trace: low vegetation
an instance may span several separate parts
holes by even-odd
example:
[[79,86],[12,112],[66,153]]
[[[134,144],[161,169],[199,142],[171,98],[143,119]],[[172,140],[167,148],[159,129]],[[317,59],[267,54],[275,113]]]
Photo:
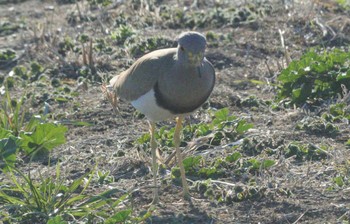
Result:
[[[350,116],[350,55],[346,35],[336,35],[328,41],[333,29],[347,33],[348,23],[333,27],[330,20],[325,27],[319,20],[300,18],[295,7],[284,2],[282,9],[272,7],[267,1],[237,5],[223,1],[198,1],[197,5],[175,7],[165,3],[160,5],[155,1],[131,1],[118,5],[120,1],[100,0],[59,0],[55,6],[70,10],[59,21],[63,29],[52,30],[48,25],[32,27],[27,18],[0,22],[0,37],[13,38],[25,32],[31,41],[0,51],[0,222],[7,223],[197,223],[207,221],[230,222],[226,213],[236,217],[236,222],[295,223],[304,218],[307,222],[319,216],[325,221],[349,223],[348,210],[342,203],[349,188],[350,164],[347,157],[350,146],[349,130]],[[173,147],[174,124],[163,122],[157,130],[156,139],[162,156],[159,170],[162,180],[161,201],[166,201],[164,207],[147,207],[151,175],[148,168],[150,138],[142,115],[132,111],[121,102],[122,111],[117,118],[112,117],[111,107],[102,98],[99,88],[100,84],[130,65],[134,59],[156,49],[176,46],[175,35],[186,29],[199,30],[206,35],[208,42],[208,58],[217,70],[217,88],[209,102],[196,114],[184,123],[181,146],[184,156],[184,166],[196,204],[199,200],[203,208],[190,209],[192,215],[182,215],[183,210],[172,211],[178,197],[173,192],[181,183]],[[325,13],[348,15],[350,2],[341,0],[328,3],[315,2],[313,6]],[[289,27],[292,37],[286,37],[281,29],[280,36],[291,47],[280,50],[274,41],[277,24],[282,24],[280,20]],[[16,7],[31,2],[19,0],[11,3]],[[289,16],[287,22],[281,15],[276,17],[277,12]],[[0,0],[0,6],[10,3]],[[17,49],[26,45],[24,52]],[[215,215],[221,209],[227,212]],[[55,11],[48,7],[46,12]],[[129,125],[122,124],[121,118]],[[163,214],[171,214],[169,219]]]

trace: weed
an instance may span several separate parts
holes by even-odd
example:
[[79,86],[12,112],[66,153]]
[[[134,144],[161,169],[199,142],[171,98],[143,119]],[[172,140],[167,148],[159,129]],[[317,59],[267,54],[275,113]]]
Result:
[[134,44],[129,44],[130,46],[128,47],[130,54],[134,57],[138,57],[146,53],[148,53],[154,50],[155,50],[163,48],[168,48],[173,47],[175,46],[175,42],[171,40],[165,38],[159,37],[152,37]]
[[23,66],[17,66],[13,69],[14,75],[15,75],[19,77],[23,80],[27,80],[29,79],[29,75],[27,71],[27,68]]
[[88,223],[104,220],[108,223],[122,222],[128,219],[131,212],[130,209],[118,211],[113,209],[128,197],[127,193],[116,199],[111,196],[121,191],[114,188],[93,196],[89,196],[86,192],[91,182],[96,167],[89,172],[74,180],[69,183],[61,175],[61,168],[59,162],[56,166],[55,176],[45,177],[39,172],[39,180],[35,181],[32,177],[30,172],[26,174],[15,168],[11,168],[6,174],[12,184],[3,184],[0,190],[1,211],[0,216],[5,216],[11,222],[24,222],[47,223],[57,223],[53,221],[59,220],[64,223],[63,220],[77,222],[85,220]]
[[299,59],[291,62],[286,69],[284,69],[278,77],[280,84],[277,97],[278,101],[289,97],[291,104],[302,105],[305,103],[318,104],[324,100],[335,98],[337,95],[342,93],[342,85],[346,86],[350,86],[350,74],[349,63],[350,53],[339,49],[334,49],[330,51],[317,52],[316,50],[311,50],[307,52]]
[[74,51],[75,47],[73,46],[75,46],[72,39],[68,36],[64,38],[64,40],[58,43],[58,53],[63,56],[66,56],[69,51]]
[[345,143],[347,147],[350,147],[350,139]]
[[55,147],[65,143],[66,142],[65,135],[66,131],[67,133],[68,128],[62,125],[57,125],[50,123],[38,123],[37,124],[38,120],[34,118],[27,126],[26,128],[29,129],[27,132],[22,132],[20,136],[21,136],[21,147],[27,155],[35,156],[41,154],[47,154]]
[[348,10],[350,9],[350,1],[348,0],[336,0],[336,1],[341,7],[342,8]]
[[6,133],[6,130],[2,129],[0,129],[0,169],[7,171],[8,167],[14,166],[14,165],[16,161],[16,154],[18,150],[18,138],[15,137],[10,135],[10,131]]
[[5,98],[0,106],[0,128],[6,130],[10,131],[14,136],[18,136],[24,125],[24,118],[26,113],[26,109],[23,105],[25,98],[21,97],[19,101],[11,98],[9,91],[6,91],[5,96]]
[[1,67],[5,64],[7,64],[13,60],[16,56],[16,52],[12,50],[7,50],[0,52],[0,67]]
[[97,181],[100,185],[107,184],[114,182],[114,177],[110,175],[110,171],[102,171],[98,170],[97,173]]
[[322,135],[332,137],[336,136],[339,132],[339,128],[335,125],[333,123],[327,122],[324,118],[320,117],[306,117],[296,125],[296,129],[299,130],[305,130],[308,134],[317,135]]
[[[228,108],[224,108],[216,111],[209,111],[213,118],[212,122],[208,124],[201,123],[192,125],[187,125],[183,127],[183,133],[184,137],[183,141],[188,141],[196,138],[210,135],[213,136],[209,138],[208,143],[212,145],[221,145],[221,142],[225,140],[230,141],[236,140],[252,127],[254,126],[243,119],[230,114]],[[173,135],[176,128],[172,128],[168,131],[166,126],[162,126],[155,134],[156,139],[161,147],[167,146],[168,147],[173,147]],[[140,146],[144,149],[148,148],[148,143],[150,139],[150,135],[148,133],[143,135],[135,141],[135,144]],[[184,146],[185,142],[180,145]]]
[[327,147],[324,146],[320,147],[316,147],[315,145],[311,144],[301,144],[297,142],[292,142],[284,149],[286,158],[288,158],[294,155],[296,160],[319,160],[326,159],[328,155],[327,151]]
[[135,31],[134,31],[133,27],[125,25],[119,25],[119,28],[115,31],[111,32],[111,39],[116,41],[116,44],[119,45],[124,45],[125,41],[135,35]]
[[113,1],[109,0],[88,0],[88,2],[90,5],[90,7],[98,6],[99,5],[103,6],[107,6],[111,4]]
[[10,35],[16,32],[20,29],[20,25],[11,23],[12,22],[7,21],[3,21],[1,22],[0,23],[0,36],[5,36]]
[[163,22],[163,25],[170,28],[199,28],[218,27],[229,26],[236,27],[243,24],[251,24],[255,22],[257,18],[263,16],[268,13],[268,9],[263,7],[257,7],[253,6],[249,7],[232,8],[215,7],[209,10],[203,11],[185,11],[184,9],[176,8],[175,9],[164,6],[160,10],[160,16]]
[[0,162],[5,164],[9,162],[12,164],[14,163],[14,157],[12,155],[20,149],[28,156],[32,158],[36,155],[47,154],[55,147],[66,142],[65,134],[68,129],[64,126],[46,122],[44,117],[40,116],[34,116],[29,119],[29,121],[25,119],[26,117],[27,111],[24,106],[25,97],[22,97],[19,101],[11,99],[9,91],[6,91],[6,98],[2,103],[0,110],[0,137],[4,138],[1,142],[0,153],[2,154]]

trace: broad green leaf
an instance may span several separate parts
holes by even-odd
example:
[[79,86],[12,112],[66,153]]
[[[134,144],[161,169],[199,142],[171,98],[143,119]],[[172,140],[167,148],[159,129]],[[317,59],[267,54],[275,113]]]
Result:
[[204,177],[209,178],[216,176],[218,176],[222,173],[215,167],[204,167],[202,168],[198,171],[199,176],[200,175],[203,175]]
[[239,160],[242,156],[239,152],[235,152],[225,158],[226,161],[229,162],[234,162],[238,161],[238,158]]
[[222,109],[221,109],[215,112],[214,115],[215,119],[213,120],[213,124],[215,125],[223,121],[226,121],[229,115],[229,110],[228,108],[224,108]]
[[238,126],[237,124],[236,130],[238,134],[242,134],[249,130],[251,127],[252,129],[254,125],[251,123],[247,123],[247,121],[245,120],[241,120],[238,122]]
[[28,154],[36,150],[40,149],[49,151],[53,149],[55,147],[65,143],[66,142],[65,135],[66,131],[68,130],[66,126],[61,125],[57,125],[50,123],[46,123],[42,124],[38,124],[33,132],[29,133],[22,133],[21,136],[23,140],[22,142],[22,146]]
[[193,169],[198,166],[199,166],[200,163],[202,159],[202,156],[190,156],[192,157],[188,157],[183,160],[183,164],[186,171],[189,171]]
[[112,224],[124,222],[128,220],[132,211],[131,209],[125,209],[127,210],[123,210],[117,213],[105,221],[105,224]]
[[265,169],[270,167],[274,165],[275,165],[275,161],[273,160],[263,160],[262,164],[262,168]]
[[4,138],[0,140],[0,168],[5,168],[8,166],[13,166],[16,160],[16,153],[18,148],[18,144],[17,143],[18,139],[16,137],[12,136],[8,137],[10,138]]

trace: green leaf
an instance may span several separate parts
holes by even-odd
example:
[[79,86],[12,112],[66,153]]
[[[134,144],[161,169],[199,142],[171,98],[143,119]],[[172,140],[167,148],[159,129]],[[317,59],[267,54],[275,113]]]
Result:
[[93,126],[93,123],[86,122],[82,121],[74,121],[72,124],[75,126]]
[[344,182],[343,177],[339,176],[334,178],[333,177],[333,181],[340,187],[343,187],[344,186]]
[[10,138],[5,138],[0,140],[0,168],[5,168],[8,166],[13,166],[16,160],[16,154],[18,147],[18,140],[16,137],[12,136],[8,137]]
[[350,68],[346,73],[344,72],[339,73],[336,78],[336,81],[350,80]]
[[105,223],[106,224],[113,224],[127,221],[129,219],[130,215],[132,212],[132,210],[130,209],[125,209],[127,210],[123,210],[117,213],[111,217],[106,220]]
[[274,165],[275,165],[275,161],[273,160],[263,160],[262,164],[262,168],[265,169],[270,167]]
[[254,125],[251,123],[247,123],[247,121],[245,120],[240,120],[238,123],[236,130],[238,134],[242,134],[249,130],[251,127],[252,129]]
[[228,118],[229,113],[229,109],[228,108],[225,108],[221,109],[215,112],[214,117],[215,115],[215,118],[222,121],[222,120],[226,120],[227,116]]
[[350,138],[345,144],[348,146],[350,146]]
[[11,131],[8,130],[0,127],[0,139],[7,138],[12,134]]
[[22,139],[23,137],[22,146],[27,154],[31,153],[35,150],[39,150],[49,151],[53,149],[55,147],[65,143],[66,142],[65,135],[66,131],[68,130],[66,126],[61,125],[57,125],[50,123],[46,123],[42,124],[38,124],[36,127],[34,132],[30,133],[22,133],[21,135]]
[[238,152],[234,152],[236,153],[233,153],[225,158],[226,161],[229,162],[235,162],[239,160],[237,159],[239,159],[243,156]]
[[53,217],[48,220],[47,224],[67,224],[68,222],[63,220],[63,219],[60,215],[58,216]]
[[188,171],[192,170],[197,167],[198,167],[202,159],[202,156],[190,156],[192,157],[188,157],[183,160],[183,164],[186,171]]

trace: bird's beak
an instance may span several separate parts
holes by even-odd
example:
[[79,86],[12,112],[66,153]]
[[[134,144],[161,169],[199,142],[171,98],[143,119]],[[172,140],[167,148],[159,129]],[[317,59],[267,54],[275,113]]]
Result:
[[188,55],[190,63],[195,66],[198,67],[200,66],[202,62],[204,57],[203,58],[203,53],[194,54],[191,52],[189,52]]

